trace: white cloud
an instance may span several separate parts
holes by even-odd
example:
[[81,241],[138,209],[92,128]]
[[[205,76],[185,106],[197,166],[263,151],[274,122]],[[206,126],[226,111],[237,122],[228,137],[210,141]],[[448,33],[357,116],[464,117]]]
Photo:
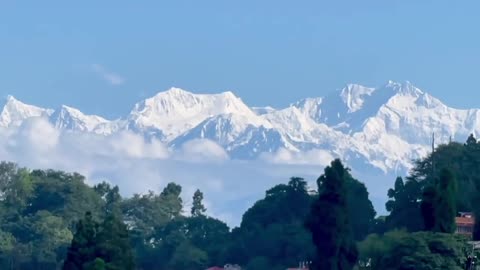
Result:
[[314,165],[318,165],[325,166],[329,164],[335,157],[329,152],[321,149],[313,149],[308,151],[300,152],[296,152],[283,148],[282,148],[277,151],[273,153],[263,153],[260,158],[268,162],[276,164],[291,164]]
[[110,84],[115,86],[124,84],[125,80],[123,77],[111,71],[110,71],[103,66],[99,64],[92,64],[91,68],[92,68],[93,71]]
[[219,145],[213,141],[206,139],[195,139],[187,142],[183,144],[180,150],[177,154],[177,157],[180,159],[195,162],[218,162],[228,160],[228,155],[221,145]]
[[[18,162],[22,166],[33,168],[50,168],[81,173],[87,177],[87,182],[91,184],[106,180],[113,184],[119,185],[123,194],[128,196],[134,193],[144,193],[149,190],[160,191],[169,182],[176,182],[183,187],[183,198],[187,205],[185,211],[189,211],[188,203],[194,191],[199,188],[204,194],[208,214],[226,221],[230,225],[238,225],[244,212],[257,200],[263,197],[266,190],[279,183],[286,183],[291,176],[303,177],[314,186],[315,180],[323,171],[324,163],[329,163],[332,158],[323,151],[313,151],[305,153],[293,153],[283,150],[273,154],[264,154],[262,159],[249,161],[230,160],[222,147],[210,140],[195,140],[185,143],[184,147],[176,152],[169,149],[159,141],[147,141],[141,136],[128,132],[123,132],[108,136],[58,131],[46,119],[37,118],[27,121],[17,129],[0,129],[0,155],[2,159]],[[377,197],[386,195],[384,187],[379,192],[370,189]],[[375,179],[367,179],[375,188],[378,184]],[[385,201],[377,199],[381,206]],[[386,183],[392,182],[381,179]]]

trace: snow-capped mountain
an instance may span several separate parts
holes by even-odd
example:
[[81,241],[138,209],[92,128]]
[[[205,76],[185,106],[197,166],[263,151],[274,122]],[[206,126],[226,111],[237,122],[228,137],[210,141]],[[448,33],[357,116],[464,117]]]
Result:
[[417,88],[409,82],[400,83],[390,81],[383,86],[374,88],[351,84],[324,97],[307,98],[294,103],[286,108],[258,107],[250,108],[231,92],[216,94],[196,94],[177,88],[172,88],[135,104],[129,115],[117,120],[111,121],[95,115],[85,115],[79,110],[63,105],[58,110],[45,109],[23,103],[10,96],[7,101],[0,115],[0,127],[19,127],[25,119],[33,117],[45,117],[58,129],[76,132],[85,132],[103,135],[109,135],[125,130],[140,134],[148,139],[155,138],[161,141],[173,149],[182,147],[186,142],[196,139],[208,139],[217,143],[234,159],[255,159],[265,153],[275,154],[280,151],[299,153],[320,150],[342,158],[353,167],[367,165],[385,172],[406,171],[411,164],[412,160],[426,155],[429,151],[432,133],[436,133],[439,142],[447,142],[450,138],[463,140],[471,133],[478,134],[480,130],[480,109],[462,110],[448,107],[439,100]]
[[165,140],[170,141],[185,132],[193,128],[210,117],[226,114],[244,115],[251,117],[256,117],[255,113],[231,92],[227,92],[209,95],[205,94],[194,94],[178,88],[172,88],[167,91],[159,93],[153,97],[145,100],[136,104],[127,119],[129,127],[134,130],[155,129],[161,130]]
[[52,114],[53,110],[45,109],[23,103],[12,96],[8,96],[1,112],[0,117],[0,127],[15,127],[20,126],[25,119],[32,117],[38,117],[45,116],[47,117]]
[[76,131],[90,132],[94,132],[102,134],[107,134],[110,132],[105,132],[99,131],[99,128],[108,124],[110,121],[98,116],[94,115],[87,115],[83,114],[80,110],[70,107],[63,105],[59,109],[54,111],[50,116],[50,121],[56,128],[61,129]]

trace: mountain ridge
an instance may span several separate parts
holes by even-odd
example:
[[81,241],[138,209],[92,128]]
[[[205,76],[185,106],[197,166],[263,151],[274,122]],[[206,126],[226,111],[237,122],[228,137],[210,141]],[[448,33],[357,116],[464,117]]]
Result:
[[254,159],[260,157],[265,153],[275,154],[284,151],[299,153],[315,150],[321,150],[351,162],[366,163],[384,172],[400,171],[405,172],[410,168],[412,159],[421,158],[429,152],[432,133],[436,133],[439,142],[445,142],[451,137],[463,140],[471,133],[478,134],[480,130],[480,109],[461,110],[449,107],[436,98],[416,87],[408,81],[401,83],[390,81],[382,86],[374,88],[355,84],[350,84],[323,97],[306,98],[298,101],[283,109],[275,109],[271,107],[249,107],[231,91],[215,94],[195,94],[179,88],[173,88],[136,103],[129,114],[120,119],[109,120],[99,116],[83,114],[80,110],[63,105],[54,110],[29,105],[17,100],[12,96],[8,96],[0,114],[0,126],[6,128],[20,126],[24,120],[34,117],[46,117],[55,128],[67,131],[92,133],[105,136],[126,130],[143,136],[148,140],[156,138],[175,150],[192,139],[208,139],[223,147],[232,159]]

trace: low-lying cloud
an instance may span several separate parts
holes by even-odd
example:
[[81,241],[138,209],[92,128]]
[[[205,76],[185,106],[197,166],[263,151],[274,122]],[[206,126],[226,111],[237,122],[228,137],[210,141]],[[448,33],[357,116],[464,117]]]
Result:
[[[284,149],[274,153],[266,153],[256,160],[247,161],[231,160],[226,152],[221,146],[210,140],[193,140],[186,143],[178,150],[171,150],[158,140],[146,141],[142,136],[126,131],[107,136],[57,130],[44,118],[31,118],[15,129],[0,129],[0,154],[2,160],[15,161],[22,166],[45,169],[50,168],[80,173],[86,176],[89,184],[105,181],[118,185],[125,196],[129,196],[135,193],[144,193],[150,190],[159,192],[169,182],[175,182],[182,185],[186,212],[188,212],[192,194],[198,188],[204,192],[209,214],[224,220],[231,225],[238,225],[245,210],[252,206],[255,201],[263,197],[265,191],[277,184],[287,182],[291,176],[304,177],[314,189],[315,180],[323,172],[323,168],[334,158],[328,152],[321,150],[314,150],[303,153],[294,153]],[[383,186],[376,192],[377,179],[369,178],[367,182],[374,202],[378,201],[380,206],[384,201],[385,190]],[[383,179],[383,183],[390,181]]]

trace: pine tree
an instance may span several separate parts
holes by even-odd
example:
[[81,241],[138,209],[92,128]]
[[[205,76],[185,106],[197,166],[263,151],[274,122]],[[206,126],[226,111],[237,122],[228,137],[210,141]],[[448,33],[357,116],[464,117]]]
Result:
[[422,194],[421,184],[414,179],[409,179],[404,182],[402,178],[398,177],[395,182],[394,189],[388,189],[388,196],[390,199],[386,204],[386,208],[390,213],[385,219],[387,230],[400,229],[405,229],[411,232],[422,230],[422,222],[421,207],[418,201]]
[[435,216],[435,206],[437,195],[437,191],[434,185],[429,185],[425,187],[422,195],[421,210],[422,215],[424,223],[424,229],[427,231],[433,231],[435,227],[436,223]]
[[206,209],[202,202],[203,200],[203,193],[198,189],[197,189],[194,194],[193,197],[193,204],[191,209],[191,213],[193,217],[196,217],[201,216],[205,213]]
[[129,270],[134,269],[133,253],[130,245],[130,241],[126,225],[121,220],[118,213],[109,213],[101,225],[94,221],[91,213],[87,212],[84,219],[78,222],[77,229],[67,254],[67,258],[64,263],[63,270],[98,270],[102,269]]
[[434,230],[438,232],[449,233],[454,233],[456,226],[455,222],[456,210],[456,181],[455,177],[451,171],[447,169],[443,169],[440,174],[440,178],[437,187],[437,194],[434,207],[435,211],[435,226]]
[[70,247],[67,252],[67,257],[64,263],[63,270],[83,270],[85,266],[94,261],[96,257],[95,256],[96,239],[98,228],[98,224],[93,219],[91,212],[86,212],[84,219],[79,221],[76,227],[76,231]]
[[452,233],[455,231],[456,201],[456,190],[457,186],[455,177],[451,171],[447,169],[442,169],[440,173],[440,177],[436,180],[434,184],[431,184],[425,187],[422,196],[421,209],[425,227],[425,230],[446,233]]
[[317,249],[314,265],[314,269],[323,270],[346,270],[353,269],[358,257],[358,253],[354,239],[350,222],[348,219],[347,206],[346,177],[347,171],[339,160],[337,159],[332,162],[330,166],[326,167],[323,175],[317,180],[319,192],[318,199],[313,203],[310,215],[307,218],[306,225],[312,234],[312,239]]
[[121,219],[119,214],[115,213],[110,213],[105,219],[98,234],[96,249],[96,256],[104,261],[106,269],[130,270],[134,270],[134,264],[133,251],[130,244],[130,240],[127,227]]

